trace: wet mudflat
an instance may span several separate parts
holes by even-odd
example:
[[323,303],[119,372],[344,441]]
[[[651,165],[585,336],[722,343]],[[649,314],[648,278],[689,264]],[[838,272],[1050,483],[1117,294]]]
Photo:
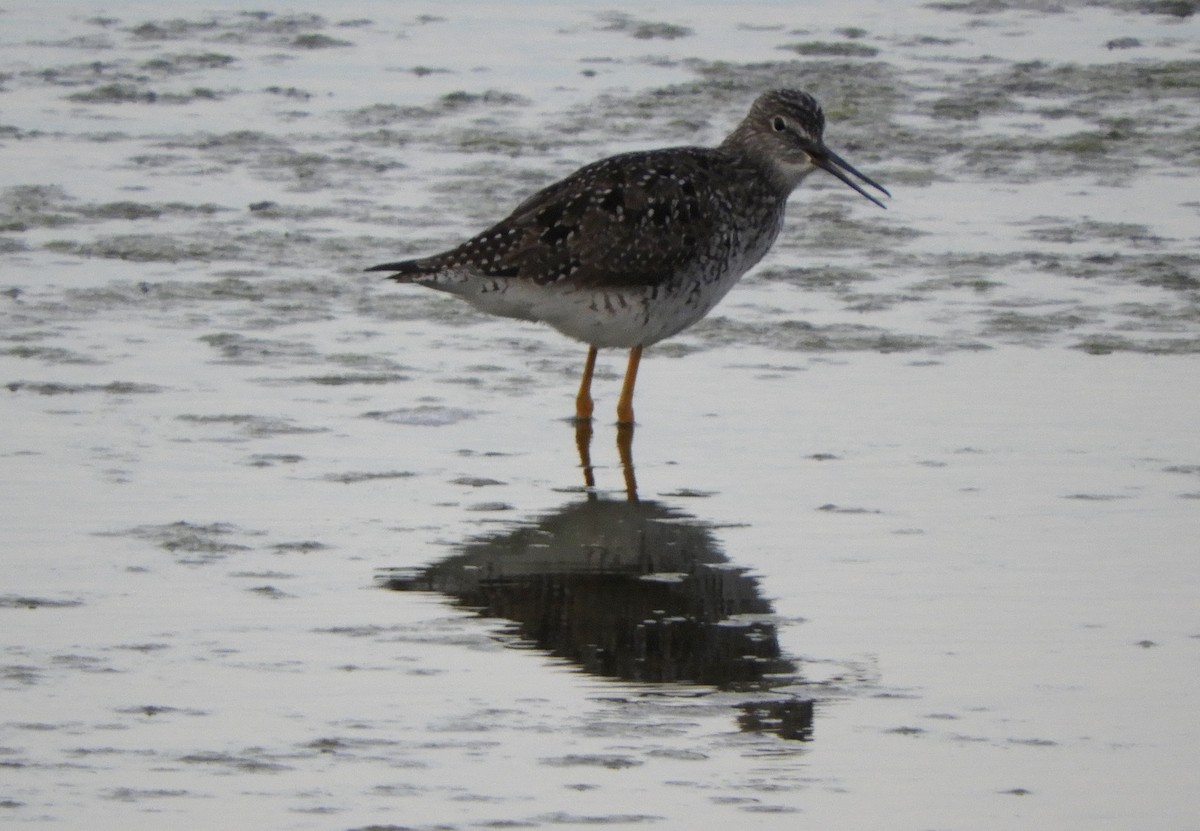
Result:
[[[304,1],[272,13],[215,1],[201,12],[130,3],[117,13],[78,3],[52,18],[26,3],[0,10],[0,382],[4,573],[0,588],[0,812],[13,827],[546,828],[581,824],[649,828],[1195,828],[1200,494],[1195,392],[1200,381],[1200,35],[1194,3],[1115,2],[871,4],[691,4],[670,14],[637,2],[603,9],[481,3],[442,9],[364,2],[329,10]],[[815,176],[797,192],[779,244],[704,323],[646,353],[631,445],[609,422],[623,359],[603,356],[587,488],[570,407],[584,349],[541,327],[487,319],[452,300],[361,273],[367,265],[447,247],[579,164],[619,151],[719,140],[761,89],[799,85],[824,101],[830,144],[896,195],[886,212]]]

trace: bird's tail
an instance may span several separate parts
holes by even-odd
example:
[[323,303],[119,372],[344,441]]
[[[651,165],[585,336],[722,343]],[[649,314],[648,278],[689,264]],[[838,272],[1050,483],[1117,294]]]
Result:
[[415,282],[431,273],[421,260],[407,260],[397,262],[382,264],[365,269],[368,272],[394,272],[387,277],[398,282]]

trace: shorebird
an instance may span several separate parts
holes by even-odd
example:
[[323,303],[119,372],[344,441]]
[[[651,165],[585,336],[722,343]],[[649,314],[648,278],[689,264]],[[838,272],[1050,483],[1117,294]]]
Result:
[[788,197],[807,175],[820,167],[881,208],[885,205],[856,180],[890,197],[888,191],[844,160],[824,144],[824,114],[815,98],[800,90],[782,89],[760,94],[738,126],[716,147],[679,147],[621,154],[592,163],[525,199],[507,218],[448,252],[375,266],[367,271],[393,272],[389,278],[458,295],[483,312],[546,324],[589,346],[576,401],[576,419],[589,421],[594,410],[590,389],[598,350],[605,347],[631,350],[617,408],[618,424],[633,424],[633,392],[643,348],[680,332],[703,318],[769,249],[781,230]]

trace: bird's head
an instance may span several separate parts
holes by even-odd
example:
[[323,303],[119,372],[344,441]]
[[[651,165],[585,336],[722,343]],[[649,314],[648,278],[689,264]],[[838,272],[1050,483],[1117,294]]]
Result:
[[886,189],[856,169],[825,145],[823,137],[825,121],[821,107],[814,97],[802,91],[790,89],[779,89],[762,94],[755,101],[748,115],[726,141],[725,145],[736,144],[744,152],[748,152],[766,161],[783,183],[793,189],[806,176],[817,168],[824,170],[875,204],[885,207],[881,201],[862,187],[852,176],[869,186],[890,197]]

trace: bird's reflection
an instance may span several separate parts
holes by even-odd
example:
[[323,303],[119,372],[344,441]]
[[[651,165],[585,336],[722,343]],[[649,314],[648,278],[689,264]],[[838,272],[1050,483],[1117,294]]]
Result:
[[[769,602],[761,596],[756,578],[727,560],[708,524],[663,502],[638,499],[632,465],[631,432],[618,436],[626,489],[623,498],[612,499],[596,492],[590,458],[590,428],[577,434],[585,478],[585,496],[524,523],[462,543],[457,554],[417,571],[385,571],[382,584],[394,590],[437,591],[482,615],[512,621],[509,633],[594,675],[645,683],[687,682],[740,692],[765,691],[797,683],[798,666],[781,652]],[[767,695],[739,705],[738,722],[743,730],[774,733],[788,739],[809,740],[812,727],[812,702],[787,695]]]

